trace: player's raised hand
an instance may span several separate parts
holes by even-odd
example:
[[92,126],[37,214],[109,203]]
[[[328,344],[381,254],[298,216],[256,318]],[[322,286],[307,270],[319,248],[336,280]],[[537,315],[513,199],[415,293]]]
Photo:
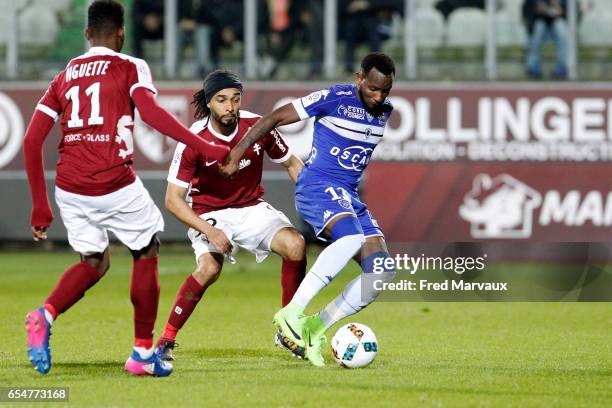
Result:
[[34,226],[30,228],[32,229],[31,230],[34,241],[39,241],[48,239],[47,238],[47,227],[42,227]]
[[232,150],[224,162],[223,165],[219,166],[219,170],[222,175],[227,178],[233,178],[237,173],[239,169],[240,158],[241,158],[233,148]]
[[210,230],[206,234],[208,241],[225,254],[230,254],[233,248],[231,243],[223,231],[214,227]]

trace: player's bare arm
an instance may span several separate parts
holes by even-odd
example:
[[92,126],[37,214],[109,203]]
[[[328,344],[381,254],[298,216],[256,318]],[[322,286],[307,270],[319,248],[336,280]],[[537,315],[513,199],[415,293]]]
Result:
[[282,163],[282,165],[287,171],[291,180],[295,183],[299,174],[304,166],[302,160],[298,157],[292,154],[289,159]]
[[297,122],[300,120],[299,115],[291,103],[289,103],[262,117],[249,131],[245,136],[231,151],[225,161],[224,165],[220,166],[220,172],[226,177],[231,177],[235,175],[239,168],[239,163],[247,150],[251,146],[255,143],[263,139],[273,129],[277,127]]
[[232,249],[232,245],[226,235],[221,230],[214,227],[197,215],[189,206],[185,200],[187,189],[172,183],[168,183],[165,200],[165,206],[176,218],[184,224],[204,234],[212,244],[224,253],[229,253]]

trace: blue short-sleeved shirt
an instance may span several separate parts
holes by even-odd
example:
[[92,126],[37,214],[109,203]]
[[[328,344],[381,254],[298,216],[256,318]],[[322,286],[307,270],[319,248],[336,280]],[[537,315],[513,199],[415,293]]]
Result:
[[306,96],[293,101],[293,105],[301,119],[315,117],[313,144],[310,156],[306,164],[312,172],[313,176],[318,173],[323,177],[331,177],[349,186],[356,188],[376,146],[382,138],[384,129],[393,108],[387,98],[384,103],[386,108],[383,113],[375,117],[368,113],[358,95],[355,85],[335,85],[330,88],[314,92]]
[[358,184],[377,144],[381,141],[384,129],[393,109],[389,101],[385,99],[383,113],[377,116],[370,114],[361,100],[354,85],[335,85],[330,88],[314,92],[292,102],[301,119],[315,117],[312,151],[298,180],[296,188],[296,207],[304,219],[312,225],[318,235],[322,233],[327,223],[336,215],[343,213],[354,213],[362,225],[365,235],[383,235],[364,204],[359,199],[357,193]]

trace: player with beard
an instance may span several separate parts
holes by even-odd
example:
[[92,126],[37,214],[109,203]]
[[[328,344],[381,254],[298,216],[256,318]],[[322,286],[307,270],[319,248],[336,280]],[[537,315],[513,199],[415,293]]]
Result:
[[[166,198],[166,208],[189,228],[188,235],[195,252],[196,268],[186,279],[177,295],[162,336],[159,340],[157,354],[164,359],[172,361],[176,337],[209,286],[219,277],[225,260],[235,262],[231,254],[234,246],[239,246],[255,254],[257,262],[262,262],[270,252],[275,252],[283,258],[281,275],[282,305],[286,305],[293,296],[305,274],[306,265],[304,240],[285,215],[263,200],[264,189],[261,183],[264,153],[268,155],[272,162],[281,164],[294,182],[303,167],[302,161],[292,153],[290,148],[276,129],[271,128],[258,142],[249,147],[239,163],[241,173],[229,181],[219,173],[219,161],[209,159],[193,149],[182,144],[178,145],[169,171]],[[241,142],[248,130],[260,120],[260,116],[241,109],[243,87],[237,75],[229,71],[217,70],[205,77],[203,88],[194,95],[195,121],[190,130],[209,143],[230,148]],[[302,358],[304,351],[277,332],[275,339],[277,345],[287,348]]]
[[[275,127],[315,117],[312,152],[296,183],[296,206],[300,214],[314,229],[319,239],[331,241],[330,245],[323,250],[301,284],[291,301],[274,316],[274,323],[286,337],[299,346],[305,346],[307,359],[315,366],[323,366],[322,345],[326,342],[325,331],[340,319],[356,313],[375,300],[378,294],[371,280],[375,260],[386,267],[394,262],[385,262],[389,257],[383,234],[358,194],[357,186],[376,146],[383,137],[383,132],[393,108],[388,98],[395,76],[394,62],[384,53],[371,53],[362,60],[360,72],[355,73],[355,84],[333,86],[298,99],[264,116],[232,150],[221,170],[225,176],[231,177],[238,173],[240,160],[249,149]],[[330,283],[354,256],[360,263],[363,273],[349,283],[342,293],[322,310],[314,315],[305,316],[304,311],[309,302]],[[395,269],[391,267],[376,277],[384,281],[394,279]]]

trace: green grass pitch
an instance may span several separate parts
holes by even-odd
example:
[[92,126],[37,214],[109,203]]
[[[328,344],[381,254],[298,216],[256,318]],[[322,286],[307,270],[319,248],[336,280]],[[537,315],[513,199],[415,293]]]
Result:
[[[608,303],[376,303],[351,319],[371,326],[379,340],[379,356],[369,368],[348,371],[335,365],[328,354],[326,368],[317,369],[274,347],[271,320],[280,303],[280,260],[275,256],[258,265],[250,255],[241,252],[238,265],[226,265],[219,281],[210,288],[178,338],[180,346],[176,351],[175,373],[169,378],[134,378],[123,371],[123,364],[131,349],[133,332],[129,286],[130,256],[123,248],[112,248],[111,270],[79,303],[56,321],[51,342],[54,368],[44,377],[33,370],[26,359],[23,321],[27,311],[40,305],[64,269],[78,259],[70,252],[0,252],[0,284],[2,343],[0,350],[0,386],[31,387],[70,387],[70,406],[164,407],[169,406],[243,406],[282,407],[457,406],[483,407],[612,406],[612,309]],[[160,261],[161,299],[156,328],[158,335],[168,315],[175,293],[195,264],[191,252],[164,249]],[[309,310],[314,310],[333,298],[347,281],[358,272],[354,264],[318,297]]]

